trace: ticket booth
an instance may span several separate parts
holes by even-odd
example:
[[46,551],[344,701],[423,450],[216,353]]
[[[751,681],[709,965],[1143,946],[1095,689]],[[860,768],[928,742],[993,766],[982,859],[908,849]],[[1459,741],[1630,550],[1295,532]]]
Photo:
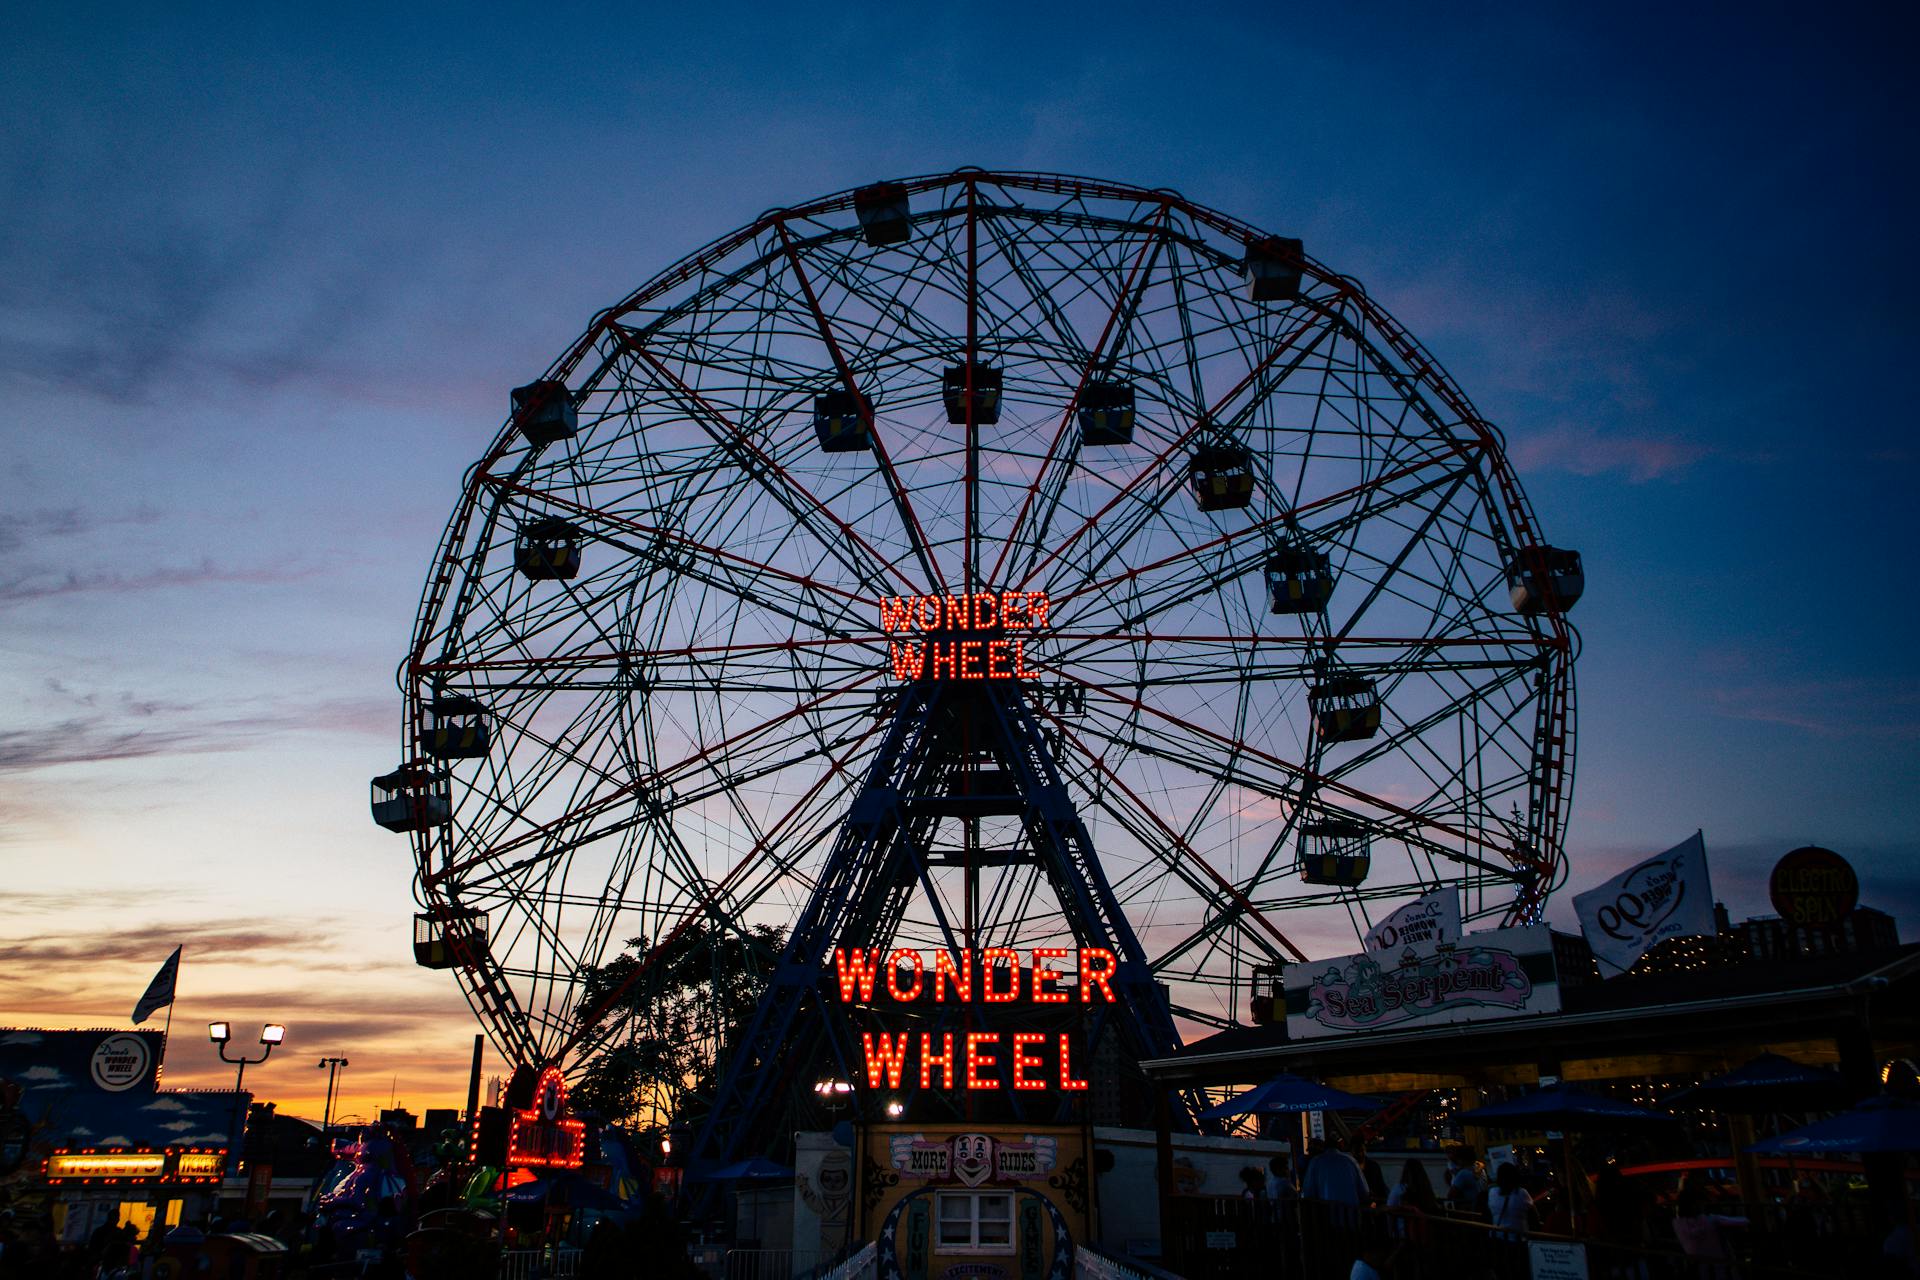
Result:
[[1096,1211],[1089,1130],[1082,1126],[921,1124],[892,1123],[863,1126],[859,1133],[856,1237],[879,1241],[878,1276],[909,1280],[1050,1280],[1072,1276],[1075,1245],[1094,1239]]

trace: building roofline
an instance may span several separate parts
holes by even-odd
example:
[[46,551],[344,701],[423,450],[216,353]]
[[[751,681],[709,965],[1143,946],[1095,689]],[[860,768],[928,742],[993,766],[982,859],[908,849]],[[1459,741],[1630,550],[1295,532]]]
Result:
[[1786,1002],[1813,1003],[1865,993],[1920,972],[1920,949],[1914,949],[1873,970],[1842,982],[1665,1004],[1635,1005],[1569,1014],[1565,1013],[1427,1025],[1409,1030],[1279,1041],[1269,1045],[1199,1054],[1143,1060],[1140,1066],[1149,1076],[1265,1058],[1282,1058],[1348,1048],[1371,1049],[1421,1043],[1432,1044],[1437,1037],[1452,1040],[1506,1033],[1536,1031],[1543,1027],[1565,1028],[1617,1022],[1624,1018],[1665,1020],[1692,1017],[1712,1011],[1731,1011]]

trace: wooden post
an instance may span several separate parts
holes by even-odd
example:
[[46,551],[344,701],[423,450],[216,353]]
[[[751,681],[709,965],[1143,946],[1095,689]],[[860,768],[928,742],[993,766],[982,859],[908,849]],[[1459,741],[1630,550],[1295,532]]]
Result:
[[1157,1212],[1159,1227],[1161,1264],[1165,1269],[1178,1270],[1182,1259],[1175,1257],[1172,1206],[1174,1164],[1171,1137],[1171,1109],[1168,1090],[1163,1081],[1155,1096],[1155,1172],[1157,1188]]

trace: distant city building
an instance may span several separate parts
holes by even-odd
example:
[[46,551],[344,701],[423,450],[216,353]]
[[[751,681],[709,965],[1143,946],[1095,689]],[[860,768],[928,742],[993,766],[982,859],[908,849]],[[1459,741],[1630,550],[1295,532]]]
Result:
[[379,1118],[381,1123],[395,1129],[411,1131],[418,1127],[417,1117],[403,1107],[380,1110]]
[[1801,959],[1824,956],[1864,954],[1895,949],[1900,946],[1896,922],[1889,914],[1862,905],[1847,914],[1834,926],[1795,925],[1773,915],[1745,920],[1736,930],[1747,954],[1755,960]]
[[424,1113],[422,1128],[428,1133],[436,1136],[447,1129],[456,1129],[460,1127],[461,1112],[453,1108],[429,1108]]

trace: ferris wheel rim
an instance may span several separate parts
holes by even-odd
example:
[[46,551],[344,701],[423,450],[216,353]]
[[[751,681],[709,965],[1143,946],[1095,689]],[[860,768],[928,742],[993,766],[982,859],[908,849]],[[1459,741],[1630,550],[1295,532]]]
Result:
[[[1472,435],[1498,489],[1516,547],[1539,542],[1532,510],[1511,471],[1499,433],[1479,415],[1435,359],[1356,283],[1309,258],[1305,268],[1349,305],[1359,307],[1401,360],[1417,370],[1416,381],[1449,408],[1459,427]],[[842,212],[851,208],[857,187],[802,204],[769,211],[745,227],[715,240],[668,266],[612,307],[595,314],[585,334],[546,370],[545,377],[567,380],[610,327],[642,305],[691,278],[698,266],[714,261],[797,218]],[[408,748],[418,747],[423,699],[419,696],[431,621],[443,603],[468,523],[485,506],[484,495],[499,479],[492,470],[513,447],[517,432],[510,417],[483,459],[470,470],[461,497],[435,556],[435,577],[422,601],[412,648],[398,675],[409,702]],[[1060,175],[1007,171],[961,170],[900,180],[911,193],[988,183],[1008,188],[1157,203],[1243,241],[1265,234],[1252,225],[1188,201],[1176,193]],[[1572,706],[1572,656],[1578,640],[1560,609],[1550,607],[1544,619],[1553,641],[1552,684],[1570,727]],[[1550,838],[1549,866],[1511,908],[1512,918],[1533,916],[1564,869],[1556,830]],[[431,840],[416,840],[418,887],[427,907],[456,905],[439,895],[440,883],[430,877]],[[1562,803],[1571,794],[1571,768],[1556,779]]]

